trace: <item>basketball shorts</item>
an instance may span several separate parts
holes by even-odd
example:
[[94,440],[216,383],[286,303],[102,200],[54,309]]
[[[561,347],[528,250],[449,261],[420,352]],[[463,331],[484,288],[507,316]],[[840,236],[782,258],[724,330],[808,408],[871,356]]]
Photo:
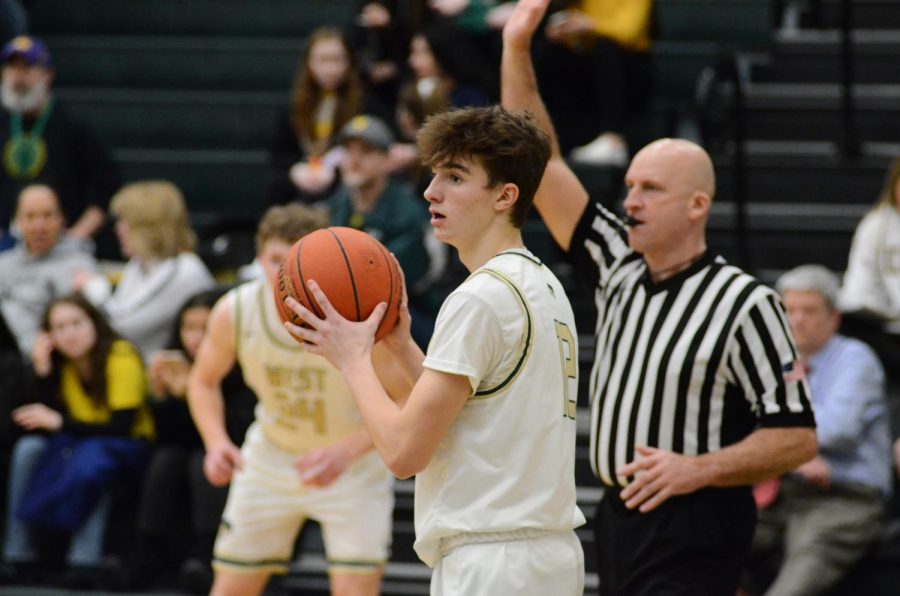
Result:
[[469,596],[505,594],[514,594],[518,596],[581,596],[584,591],[584,557],[581,544],[574,531],[545,533],[531,538],[492,542],[465,543],[452,549],[436,563],[431,582],[431,596]]
[[379,569],[389,557],[393,503],[393,478],[376,452],[372,451],[356,461],[331,485],[324,488],[304,487],[293,465],[298,456],[279,449],[265,439],[257,424],[248,431],[242,451],[245,467],[234,475],[214,548],[213,566],[218,569],[249,572],[268,571],[282,574],[288,569],[296,539],[306,519],[313,519],[320,523],[330,572],[367,574]]

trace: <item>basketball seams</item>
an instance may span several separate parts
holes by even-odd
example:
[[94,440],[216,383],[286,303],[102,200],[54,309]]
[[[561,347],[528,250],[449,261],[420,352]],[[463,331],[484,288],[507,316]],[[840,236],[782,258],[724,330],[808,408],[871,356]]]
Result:
[[[384,259],[389,275],[389,280],[388,303],[387,308],[376,330],[376,336],[377,338],[387,320],[392,307],[398,308],[398,316],[395,318],[399,319],[399,301],[395,299],[394,293],[395,273],[393,258],[387,249],[382,245],[378,244],[379,251]],[[397,301],[396,305],[392,304]]]
[[[325,319],[324,314],[319,308],[317,303],[311,295],[310,293],[303,275],[302,266],[302,251],[303,239],[301,239],[297,246],[296,255],[297,273],[303,293],[310,308],[317,317]],[[296,288],[292,282],[291,286],[296,292]],[[292,276],[288,276],[288,280],[292,280]]]
[[343,257],[346,265],[351,286],[353,293],[354,302],[356,313],[356,321],[361,321],[362,319],[355,276],[350,260],[340,238],[331,227],[326,230],[330,233],[337,243]]

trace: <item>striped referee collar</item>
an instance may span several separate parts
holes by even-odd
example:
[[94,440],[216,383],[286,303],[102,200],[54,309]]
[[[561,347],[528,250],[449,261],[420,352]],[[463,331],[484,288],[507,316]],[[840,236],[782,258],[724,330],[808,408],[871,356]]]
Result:
[[649,268],[644,260],[644,271],[640,280],[648,293],[656,293],[673,289],[681,285],[684,281],[712,264],[716,261],[717,256],[707,249],[697,260],[685,269],[662,281],[657,283],[652,280]]

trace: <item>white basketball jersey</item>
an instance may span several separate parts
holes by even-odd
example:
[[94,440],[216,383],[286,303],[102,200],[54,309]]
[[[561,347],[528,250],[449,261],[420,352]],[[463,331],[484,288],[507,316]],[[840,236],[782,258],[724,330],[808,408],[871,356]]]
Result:
[[240,285],[228,294],[232,302],[232,318],[236,332],[236,352],[246,384],[254,391],[259,401],[256,410],[256,419],[265,437],[278,447],[289,452],[298,453],[335,443],[358,431],[363,426],[350,390],[340,373],[322,357],[304,351],[283,327],[276,313],[273,292],[264,280],[256,280]]
[[461,534],[508,532],[525,529],[568,531],[586,522],[576,503],[574,470],[576,430],[575,417],[578,380],[576,330],[571,306],[558,279],[525,248],[500,253],[471,275],[442,305],[424,364],[426,368],[469,377],[474,393],[454,422],[429,465],[416,478],[415,506],[416,550],[422,560],[433,567],[441,539]]

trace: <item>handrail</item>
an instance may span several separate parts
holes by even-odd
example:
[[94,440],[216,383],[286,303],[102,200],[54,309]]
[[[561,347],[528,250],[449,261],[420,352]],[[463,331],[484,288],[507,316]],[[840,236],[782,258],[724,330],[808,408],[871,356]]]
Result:
[[711,71],[711,76],[703,78],[698,86],[697,101],[699,111],[702,143],[709,147],[712,134],[707,117],[711,98],[717,82],[724,82],[731,85],[732,93],[728,113],[732,134],[731,139],[733,147],[730,153],[732,174],[732,193],[734,204],[735,249],[739,265],[746,270],[752,270],[751,255],[749,248],[746,209],[747,204],[745,140],[746,136],[744,85],[737,53],[732,51],[722,54]]

